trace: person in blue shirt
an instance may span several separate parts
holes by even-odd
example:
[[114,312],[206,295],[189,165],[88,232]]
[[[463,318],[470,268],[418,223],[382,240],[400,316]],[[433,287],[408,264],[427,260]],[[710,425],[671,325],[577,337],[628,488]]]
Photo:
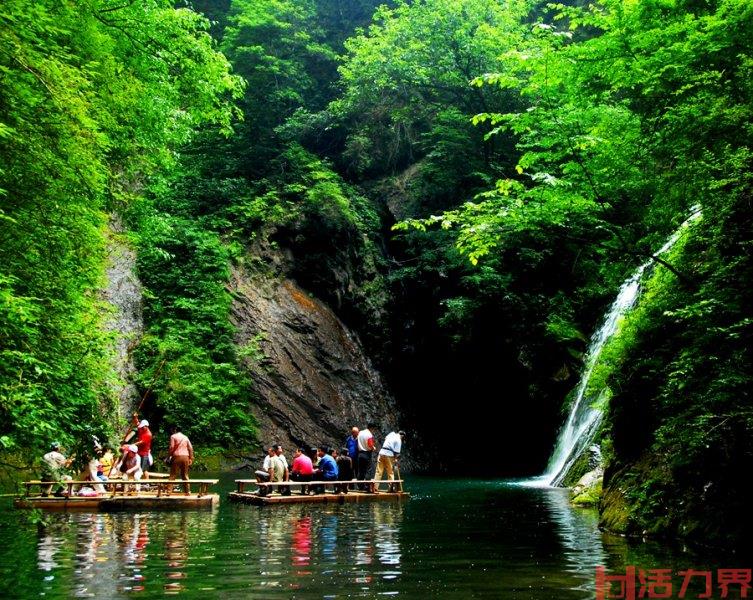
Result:
[[347,448],[347,455],[351,458],[354,471],[354,478],[358,478],[357,468],[358,450],[358,440],[359,428],[354,426],[351,430],[351,434],[345,439],[344,447]]
[[[339,470],[335,460],[324,446],[320,446],[317,450],[317,456],[319,460],[317,468],[314,472],[314,481],[338,481]],[[324,486],[315,486],[315,490],[314,493],[324,493]]]

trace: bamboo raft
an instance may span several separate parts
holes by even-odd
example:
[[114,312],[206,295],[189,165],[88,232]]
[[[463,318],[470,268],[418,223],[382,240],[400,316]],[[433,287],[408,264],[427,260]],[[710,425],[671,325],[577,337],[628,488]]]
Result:
[[[25,493],[14,500],[14,507],[19,508],[33,508],[57,511],[84,511],[99,512],[139,510],[212,508],[218,504],[220,499],[218,494],[209,493],[209,486],[216,484],[218,479],[162,480],[158,481],[150,478],[138,481],[117,479],[99,482],[77,480],[57,482],[41,481],[36,480],[24,482]],[[74,493],[73,487],[84,486],[92,487],[101,485],[106,488],[106,493],[95,496],[79,496]],[[68,489],[63,496],[47,496],[42,493],[43,488],[49,485],[64,486]],[[183,490],[183,486],[187,482],[190,491],[187,495]],[[133,486],[140,486],[144,488],[137,492],[133,490]]]
[[[396,500],[401,501],[409,498],[410,494],[402,489],[403,480],[383,480],[379,483],[375,480],[363,480],[315,482],[266,482],[260,483],[253,479],[236,479],[237,491],[229,493],[229,500],[261,506],[277,504],[322,503],[336,503],[341,504],[355,502],[390,500]],[[381,484],[388,484],[388,491],[367,492],[350,489],[346,493],[335,491],[342,485],[356,486],[362,484],[368,486]],[[325,491],[316,494],[302,493],[301,487],[310,488],[321,487]],[[257,489],[250,491],[246,491],[246,485],[250,484],[256,485]],[[291,490],[288,496],[279,492],[281,488]]]

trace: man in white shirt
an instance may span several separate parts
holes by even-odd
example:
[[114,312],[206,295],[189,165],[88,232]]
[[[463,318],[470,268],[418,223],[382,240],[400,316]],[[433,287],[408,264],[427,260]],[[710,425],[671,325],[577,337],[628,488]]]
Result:
[[[371,469],[372,455],[375,448],[375,441],[374,436],[371,430],[376,430],[376,425],[370,422],[368,426],[360,431],[357,438],[358,451],[357,472],[357,479],[361,481],[369,479]],[[363,491],[369,491],[371,487],[365,488],[366,484],[358,484]]]
[[[70,476],[64,473],[64,469],[71,464],[72,459],[67,459],[64,455],[60,453],[60,444],[57,442],[53,442],[50,447],[50,451],[43,456],[43,460],[41,481],[52,481],[59,482],[65,480],[72,480]],[[52,490],[53,485],[47,485],[42,491],[42,495],[49,495]],[[62,495],[64,487],[59,484],[55,486],[56,488],[55,495]]]
[[[284,451],[281,445],[277,444],[275,447],[275,452],[278,459],[282,462],[284,469],[283,477],[282,481],[289,481],[289,466],[286,458],[284,455]],[[291,491],[290,486],[280,486],[279,490],[281,494],[286,495],[290,495]]]
[[[380,481],[384,472],[386,471],[388,480],[393,482],[394,478],[394,469],[397,464],[402,448],[402,443],[405,435],[405,431],[393,432],[387,435],[378,456],[378,460],[375,478],[376,482],[372,491],[376,492]],[[394,492],[394,486],[390,485],[389,490]]]
[[272,469],[272,458],[277,456],[276,455],[274,447],[270,446],[267,450],[267,455],[264,459],[262,469],[255,471],[256,478],[258,482],[263,482],[270,481]]

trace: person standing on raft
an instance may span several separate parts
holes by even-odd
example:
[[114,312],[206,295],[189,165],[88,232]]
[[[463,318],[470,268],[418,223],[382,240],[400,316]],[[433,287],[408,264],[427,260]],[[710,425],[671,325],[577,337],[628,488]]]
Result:
[[149,427],[149,422],[145,419],[138,423],[137,431],[138,439],[135,444],[138,448],[138,453],[144,478],[148,479],[149,474],[148,471],[152,464],[152,459],[151,450],[153,435]]
[[[64,486],[59,483],[62,481],[73,479],[65,473],[65,469],[72,463],[73,459],[68,459],[60,452],[61,448],[59,442],[53,442],[50,447],[50,452],[46,453],[43,457],[41,480],[58,482],[55,486],[55,496],[63,496]],[[54,486],[51,484],[44,487],[41,493],[45,496],[49,496]]]
[[[179,426],[173,426],[171,429],[171,435],[168,455],[170,462],[170,480],[174,480],[179,472],[184,483],[183,485],[185,495],[190,495],[190,485],[187,483],[189,479],[189,468],[192,464],[194,459],[194,451],[189,438],[181,432]],[[168,493],[172,492],[172,486],[169,486]]]
[[[371,469],[372,455],[376,445],[372,430],[376,430],[376,425],[373,423],[369,423],[368,426],[360,431],[357,437],[358,452],[357,469],[357,480],[362,481],[368,479]],[[359,487],[364,491],[368,491],[367,484],[362,483]]]
[[[401,451],[405,433],[404,431],[395,432],[393,431],[387,435],[378,456],[375,478],[375,482],[372,488],[372,492],[376,492],[380,481],[385,470],[389,481],[395,480],[394,473],[394,469],[397,465]],[[394,485],[390,485],[390,491],[394,491]]]

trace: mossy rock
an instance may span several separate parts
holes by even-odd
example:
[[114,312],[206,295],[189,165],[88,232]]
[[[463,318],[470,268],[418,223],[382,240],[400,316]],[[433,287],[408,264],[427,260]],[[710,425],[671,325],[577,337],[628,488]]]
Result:
[[594,485],[585,489],[571,499],[572,504],[580,506],[596,506],[600,501],[602,493],[602,485],[600,481]]
[[238,449],[230,449],[214,447],[196,449],[195,460],[192,469],[196,471],[202,471],[215,472],[231,470],[236,468],[245,462],[244,458],[248,453]]
[[628,531],[630,520],[630,514],[627,502],[623,492],[617,487],[607,487],[602,493],[599,504],[600,518],[600,526],[611,532],[625,535]]
[[567,473],[562,483],[566,487],[574,487],[584,475],[593,469],[591,463],[588,449],[587,449],[581,453]]

